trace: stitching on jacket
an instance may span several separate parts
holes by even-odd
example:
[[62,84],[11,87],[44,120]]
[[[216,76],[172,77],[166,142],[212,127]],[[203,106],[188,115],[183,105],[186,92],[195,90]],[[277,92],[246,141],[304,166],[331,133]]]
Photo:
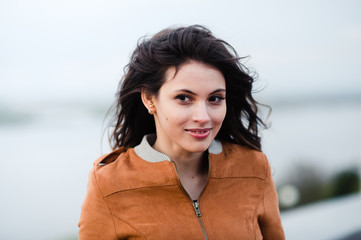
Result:
[[94,170],[94,178],[97,185],[98,190],[100,193],[102,197],[102,199],[107,207],[112,217],[113,226],[114,228],[114,232],[118,239],[120,239],[119,235],[117,233],[116,229],[116,225],[114,219],[116,217],[121,220],[127,224],[142,236],[143,236],[144,239],[148,239],[145,236],[130,224],[126,221],[116,216],[112,213],[111,209],[105,200],[105,197],[100,189],[98,182],[98,180],[95,173],[96,173]]
[[110,193],[106,195],[101,194],[105,197],[103,198],[105,198],[117,193],[131,191],[144,189],[151,188],[159,188],[172,186],[176,186],[178,184],[170,184],[168,185],[162,185],[158,186],[160,185],[148,186],[144,187],[132,188],[128,189],[120,190]]
[[267,159],[265,155],[263,155],[264,157],[265,163],[266,165],[265,180],[263,192],[262,198],[263,212],[262,217],[261,215],[260,221],[264,221],[263,220],[265,213],[265,199],[264,195],[265,195],[266,186],[270,172],[270,166]]
[[[102,199],[107,207],[111,216],[113,216],[113,215],[108,205],[104,199],[104,196],[101,190],[100,189],[98,182],[98,180],[96,176],[95,167],[93,172],[94,176],[94,179],[98,190],[102,197]],[[119,240],[119,236],[117,235],[114,219],[112,217],[113,226],[115,235],[115,237],[116,235]]]
[[[252,227],[253,232],[254,236],[254,238],[255,240],[257,239],[256,236],[256,229],[255,225],[258,224],[258,219],[256,222],[252,221],[253,222]],[[252,220],[256,219],[257,212],[257,208],[255,208],[254,211],[254,213],[252,217]]]
[[135,230],[137,232],[145,239],[147,239],[147,237],[142,233],[138,230],[131,224],[122,218],[114,215],[112,214],[113,217],[118,219],[124,222],[129,226]]
[[255,176],[247,176],[233,177],[229,176],[231,177],[224,177],[210,176],[210,178],[219,179],[225,179],[234,178],[232,179],[239,178],[254,178],[264,181],[266,181],[266,178],[263,178]]

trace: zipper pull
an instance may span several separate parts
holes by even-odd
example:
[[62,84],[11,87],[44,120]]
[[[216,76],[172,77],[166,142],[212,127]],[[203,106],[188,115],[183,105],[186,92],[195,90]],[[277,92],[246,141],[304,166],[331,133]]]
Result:
[[199,204],[198,200],[194,200],[193,203],[193,204],[195,211],[197,217],[201,217],[202,216],[199,208]]

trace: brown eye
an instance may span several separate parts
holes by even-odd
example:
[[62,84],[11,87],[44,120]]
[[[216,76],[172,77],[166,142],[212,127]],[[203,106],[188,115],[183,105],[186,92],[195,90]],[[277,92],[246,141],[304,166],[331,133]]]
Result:
[[218,103],[224,100],[225,98],[221,96],[215,95],[216,96],[212,96],[209,98],[209,102],[216,103]]
[[181,101],[182,102],[187,102],[191,101],[191,100],[190,96],[182,94],[181,95],[177,95],[176,98],[177,99]]

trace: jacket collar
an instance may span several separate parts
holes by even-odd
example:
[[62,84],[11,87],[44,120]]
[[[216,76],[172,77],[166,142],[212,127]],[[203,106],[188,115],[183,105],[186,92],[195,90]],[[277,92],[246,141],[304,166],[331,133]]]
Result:
[[[146,161],[156,163],[154,162],[171,161],[169,157],[166,155],[152,148],[152,146],[155,142],[156,138],[156,134],[152,134],[148,135],[145,135],[142,140],[141,143],[134,148],[135,153],[141,158],[145,160]],[[222,145],[220,141],[215,139],[212,142],[207,151],[211,154],[220,154],[222,151]]]

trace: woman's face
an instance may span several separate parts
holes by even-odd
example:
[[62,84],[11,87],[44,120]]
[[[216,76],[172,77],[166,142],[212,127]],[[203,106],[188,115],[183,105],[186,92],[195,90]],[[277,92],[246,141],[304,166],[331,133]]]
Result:
[[177,74],[174,66],[167,70],[164,83],[160,89],[157,97],[152,96],[152,102],[154,106],[154,115],[156,127],[157,139],[154,146],[163,153],[183,154],[201,152],[206,151],[217,134],[221,126],[226,114],[226,88],[224,76],[219,70],[211,66],[195,61],[189,61],[179,67]]

